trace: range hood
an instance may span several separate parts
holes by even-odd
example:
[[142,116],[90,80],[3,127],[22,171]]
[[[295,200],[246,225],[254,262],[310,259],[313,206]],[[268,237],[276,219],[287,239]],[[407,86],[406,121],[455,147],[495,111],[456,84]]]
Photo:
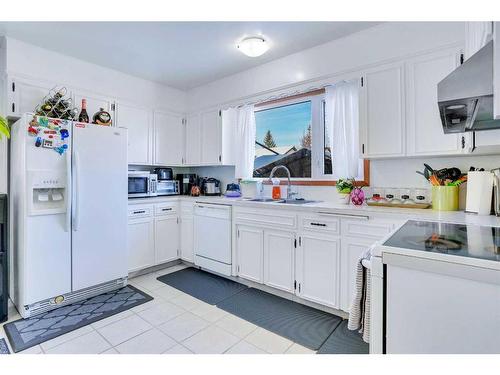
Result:
[[489,41],[487,44],[451,73],[438,84],[438,104],[444,133],[459,133],[484,130],[500,129],[500,120],[494,120],[494,97],[493,80],[494,60],[493,41]]

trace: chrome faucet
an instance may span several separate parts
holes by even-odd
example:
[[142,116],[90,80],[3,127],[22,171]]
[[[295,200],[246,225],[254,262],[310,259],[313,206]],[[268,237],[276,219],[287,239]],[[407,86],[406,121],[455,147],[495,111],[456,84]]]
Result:
[[291,175],[289,170],[286,166],[282,165],[277,165],[279,166],[276,166],[272,169],[269,177],[269,181],[271,181],[275,173],[278,169],[284,169],[287,173],[288,184],[287,189],[287,199],[291,199],[290,198],[297,193],[291,193]]

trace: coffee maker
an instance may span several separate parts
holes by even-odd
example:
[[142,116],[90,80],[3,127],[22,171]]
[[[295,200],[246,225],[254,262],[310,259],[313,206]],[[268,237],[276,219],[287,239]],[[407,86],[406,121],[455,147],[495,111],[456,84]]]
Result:
[[190,195],[191,193],[191,189],[193,186],[197,186],[198,179],[196,174],[178,174],[177,173],[176,178],[179,182],[179,194],[182,195]]

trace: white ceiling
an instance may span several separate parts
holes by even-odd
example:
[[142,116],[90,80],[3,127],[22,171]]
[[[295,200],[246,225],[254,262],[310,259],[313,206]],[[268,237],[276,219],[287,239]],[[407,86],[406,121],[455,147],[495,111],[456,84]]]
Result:
[[[373,22],[70,22],[0,22],[0,35],[4,35],[84,60],[153,81],[161,82],[175,88],[186,90],[253,67],[290,54],[308,48],[345,36],[377,24]],[[234,46],[241,38],[251,35],[262,35],[271,43],[271,49],[261,57],[250,58],[242,54]]]

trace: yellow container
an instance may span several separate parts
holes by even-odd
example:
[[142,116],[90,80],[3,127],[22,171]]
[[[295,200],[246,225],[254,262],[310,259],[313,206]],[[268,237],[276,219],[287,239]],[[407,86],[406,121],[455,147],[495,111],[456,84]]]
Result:
[[432,186],[432,209],[440,211],[457,211],[459,208],[459,186]]

